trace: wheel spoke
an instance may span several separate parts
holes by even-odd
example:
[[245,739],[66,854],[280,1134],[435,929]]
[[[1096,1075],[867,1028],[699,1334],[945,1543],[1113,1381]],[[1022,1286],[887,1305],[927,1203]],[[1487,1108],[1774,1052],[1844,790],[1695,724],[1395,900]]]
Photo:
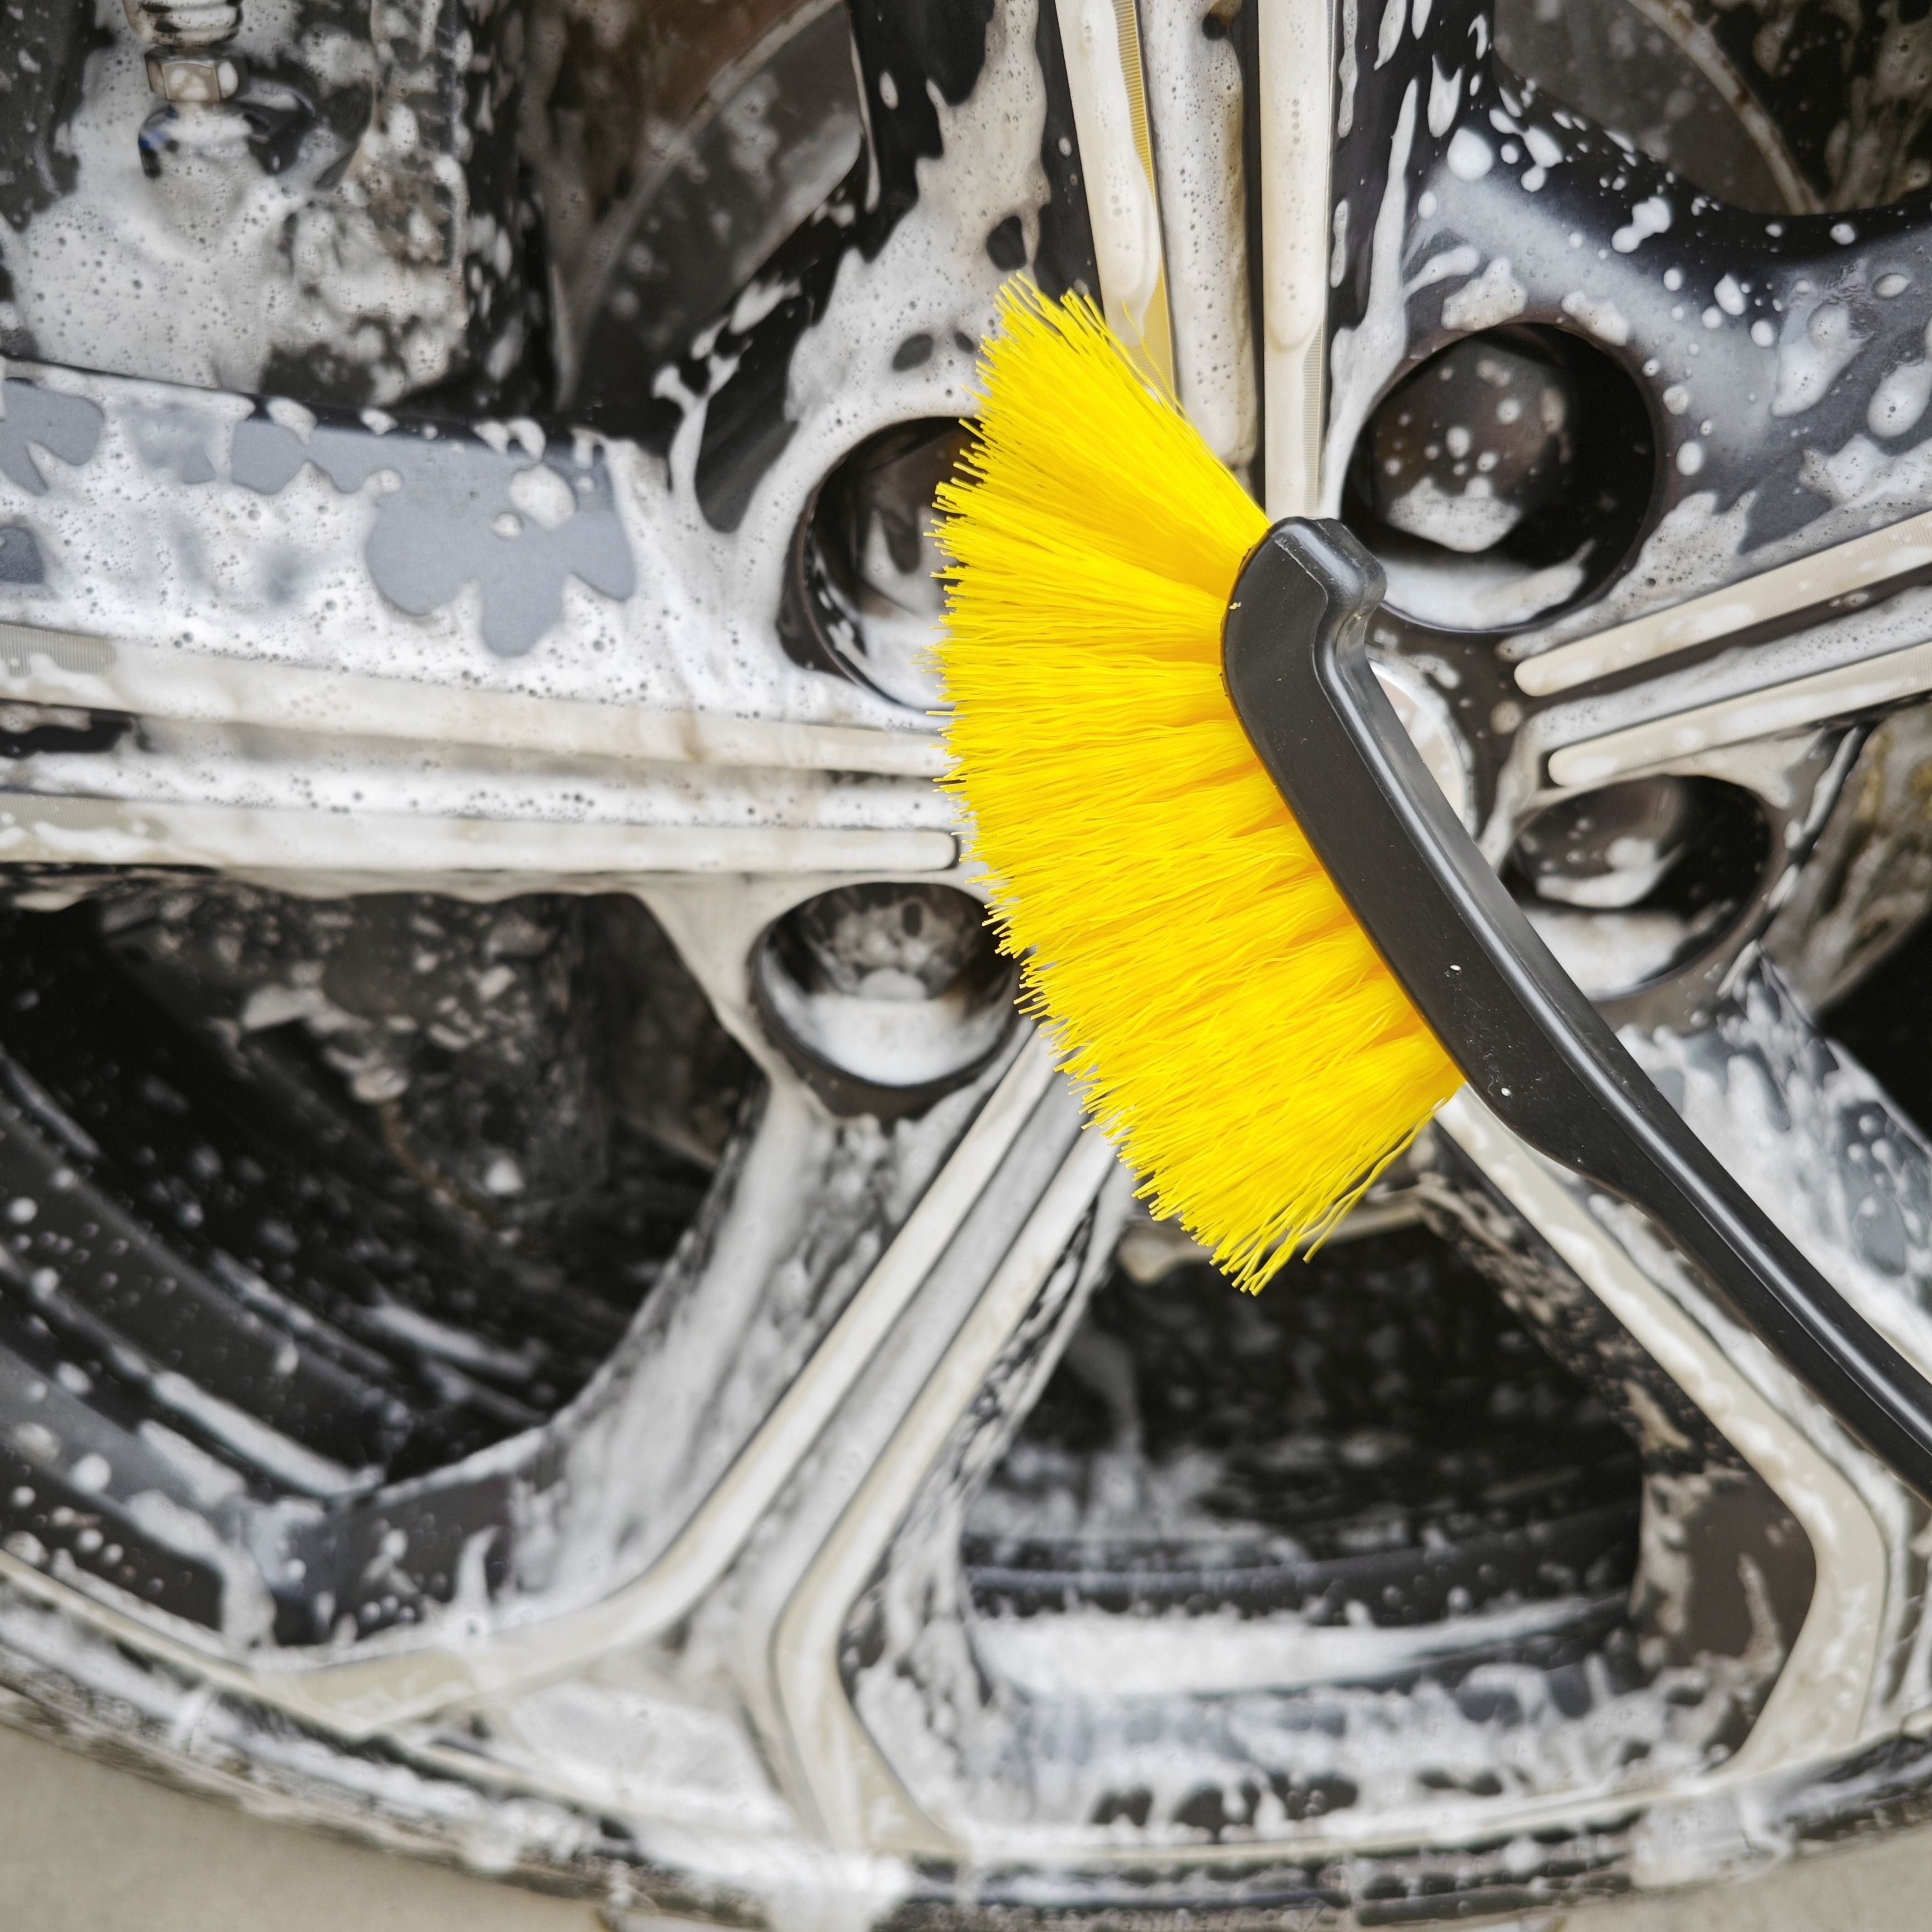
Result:
[[[1259,91],[1266,481],[1264,500],[1271,515],[1309,514],[1322,508],[1321,437],[1326,396],[1323,290],[1328,280],[1328,208],[1331,164],[1330,77],[1335,64],[1331,8],[1300,0],[1257,0],[1257,63]],[[1355,55],[1351,49],[1343,58],[1352,74]]]
[[293,666],[261,658],[215,656],[45,631],[18,623],[0,627],[0,698],[48,708],[103,711],[172,724],[248,725],[311,737],[368,739],[640,764],[846,772],[932,778],[944,770],[940,746],[924,734],[559,698],[438,680],[362,676],[324,664]]

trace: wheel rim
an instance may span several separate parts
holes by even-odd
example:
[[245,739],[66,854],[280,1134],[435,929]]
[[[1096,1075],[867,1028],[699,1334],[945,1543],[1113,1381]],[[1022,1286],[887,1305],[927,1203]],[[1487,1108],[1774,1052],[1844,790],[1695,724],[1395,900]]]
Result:
[[[1161,300],[1182,401],[1282,508],[1345,503],[1350,461],[1377,411],[1418,367],[1476,337],[1600,358],[1640,400],[1643,488],[1577,526],[1607,554],[1523,620],[1487,629],[1384,613],[1378,640],[1460,740],[1484,848],[1535,890],[1533,830],[1613,784],[1722,790],[1760,842],[1686,913],[1640,890],[1613,914],[1679,922],[1601,990],[1694,1124],[1900,1346],[1932,1360],[1911,1292],[1932,1203],[1924,1138],[1784,990],[1840,991],[1856,950],[1818,910],[1819,867],[1844,854],[1842,798],[1916,770],[1924,492],[1907,454],[1932,287],[1922,206],[1862,204],[1913,182],[1908,116],[1834,164],[1828,142],[1792,140],[1781,190],[1840,212],[1748,214],[1698,194],[1498,67],[1485,10],[1342,9],[1325,55],[1341,74],[1333,152],[1270,123],[1256,103],[1287,97],[1310,21],[1285,5],[1201,22],[1148,12],[1138,23],[1144,143],[1112,22],[1016,5],[928,21],[855,8],[851,28],[866,128],[858,159],[730,300],[694,319],[646,382],[620,361],[587,367],[650,206],[642,192],[586,244],[566,364],[604,435],[238,402],[51,368],[9,375],[1,454],[20,573],[4,584],[8,697],[23,709],[5,801],[14,875],[38,908],[128,876],[224,874],[290,900],[387,892],[506,903],[518,895],[627,895],[645,908],[763,1090],[624,1336],[554,1412],[398,1481],[360,1481],[381,1445],[353,1432],[309,1440],[292,1422],[248,1465],[259,1494],[214,1502],[105,1385],[153,1396],[170,1344],[148,1339],[64,1212],[99,1221],[86,1124],[29,1083],[14,1089],[5,1153],[21,1219],[12,1306],[115,1373],[82,1388],[22,1332],[13,1380],[10,1640],[42,1696],[118,1682],[156,1737],[200,1736],[286,1781],[290,1718],[332,1767],[311,1802],[337,1816],[370,1754],[394,1766],[394,1819],[433,1843],[496,1819],[517,1856],[581,1874],[642,1865],[718,1910],[770,1904],[746,1845],[873,1904],[1054,1896],[1194,1908],[1382,1896],[1443,1910],[1670,1876],[1748,1858],[1770,1780],[1900,1742],[1925,1690],[1915,1582],[1917,1508],[1674,1269],[1667,1252],[1586,1191],[1540,1167],[1465,1100],[1408,1177],[1410,1204],[1453,1235],[1624,1425],[1642,1466],[1637,1598],[1620,1628],[1653,1654],[1569,1708],[1552,1685],[1603,1663],[1610,1585],[1546,1653],[1490,1628],[1466,1654],[1337,1662],[1305,1604],[1240,1604],[1226,1577],[1159,1608],[1174,1688],[1079,1677],[1155,1601],[1143,1576],[1011,1617],[960,1528],[970,1494],[1039,1395],[1128,1215],[1125,1180],[1078,1119],[1036,1040],[956,1057],[896,1118],[757,986],[766,936],[800,909],[856,884],[972,890],[925,720],[866,669],[862,614],[814,589],[808,550],[826,484],[853,452],[969,408],[973,352],[1003,278],[1022,266],[1144,322]],[[203,1292],[265,1354],[246,1378],[259,1429],[278,1398],[381,1435],[382,1377],[353,1388],[243,1258],[155,1263],[151,1297]],[[682,1790],[610,1770],[627,1725],[680,1726],[712,1770]],[[1905,834],[1870,842],[1860,962],[1880,952],[1919,900],[1880,903]],[[158,1614],[102,1591],[88,1561],[117,1541],[172,1592]],[[834,15],[804,14],[748,34],[774,60],[823,59]],[[1868,1799],[1787,1779],[1782,1816],[1818,1828]],[[1741,10],[1683,26],[1750,73]],[[1230,244],[1313,267],[1284,294]],[[1601,958],[1604,907],[1571,919],[1577,957]],[[1214,1614],[1266,1626],[1245,1652],[1218,1640]],[[137,1694],[109,1643],[153,1660]]]

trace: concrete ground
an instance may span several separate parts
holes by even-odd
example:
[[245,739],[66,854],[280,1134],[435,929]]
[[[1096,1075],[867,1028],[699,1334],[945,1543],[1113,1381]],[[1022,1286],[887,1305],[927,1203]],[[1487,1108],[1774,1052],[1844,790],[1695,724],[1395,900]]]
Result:
[[[598,1932],[594,1909],[302,1833],[103,1767],[58,1747],[0,1729],[0,1927],[5,1932]],[[1922,1832],[1802,1862],[1722,1893],[1651,1898],[1522,1922],[1520,1932],[1910,1932],[1932,1925],[1932,1833]],[[672,1924],[626,1914],[628,1928]]]

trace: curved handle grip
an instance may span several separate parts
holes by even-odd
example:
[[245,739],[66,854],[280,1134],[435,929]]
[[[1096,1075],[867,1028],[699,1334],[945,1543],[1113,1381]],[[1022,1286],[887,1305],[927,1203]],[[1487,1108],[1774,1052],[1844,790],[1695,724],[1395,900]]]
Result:
[[1932,1384],[1869,1325],[1774,1227],[1669,1106],[1549,951],[1446,802],[1381,688],[1368,658],[1366,622],[1385,589],[1381,567],[1340,524],[1290,520],[1273,528],[1242,568],[1223,626],[1223,670],[1231,699],[1258,757],[1372,941],[1468,1082],[1515,1133],[1556,1161],[1594,1180],[1651,1214],[1732,1310],[1842,1422],[1920,1496],[1932,1502]]

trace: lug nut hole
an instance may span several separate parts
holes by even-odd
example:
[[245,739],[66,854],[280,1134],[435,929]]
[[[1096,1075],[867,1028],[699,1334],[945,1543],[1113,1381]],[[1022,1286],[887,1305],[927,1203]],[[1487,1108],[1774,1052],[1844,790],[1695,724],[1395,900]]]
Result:
[[1546,943],[1586,992],[1598,999],[1620,996],[1668,979],[1707,957],[1732,928],[1761,888],[1771,853],[1771,833],[1759,800],[1743,788],[1713,780],[1666,776],[1623,782],[1557,802],[1537,815],[1519,833],[1504,874]]
[[1654,489],[1654,441],[1645,404],[1630,377],[1598,349],[1558,329],[1517,326],[1492,330],[1451,344],[1403,382],[1372,411],[1351,460],[1344,495],[1343,518],[1384,566],[1390,607],[1421,624],[1448,630],[1508,631],[1538,620],[1596,588],[1620,565],[1640,531]]
[[953,472],[970,436],[968,425],[955,418],[922,418],[897,424],[862,442],[830,472],[809,500],[789,554],[778,628],[788,652],[798,662],[838,672],[909,708],[928,712],[941,702],[938,680],[926,661],[944,613],[944,592],[935,574],[943,563],[933,538],[939,517],[934,500],[939,486]]
[[946,886],[877,883],[838,888],[806,901],[774,922],[760,941],[753,962],[754,996],[766,1028],[801,1075],[836,1112],[892,1116],[919,1111],[982,1070],[999,1050],[1014,1024],[1016,968],[999,953],[979,901]]

